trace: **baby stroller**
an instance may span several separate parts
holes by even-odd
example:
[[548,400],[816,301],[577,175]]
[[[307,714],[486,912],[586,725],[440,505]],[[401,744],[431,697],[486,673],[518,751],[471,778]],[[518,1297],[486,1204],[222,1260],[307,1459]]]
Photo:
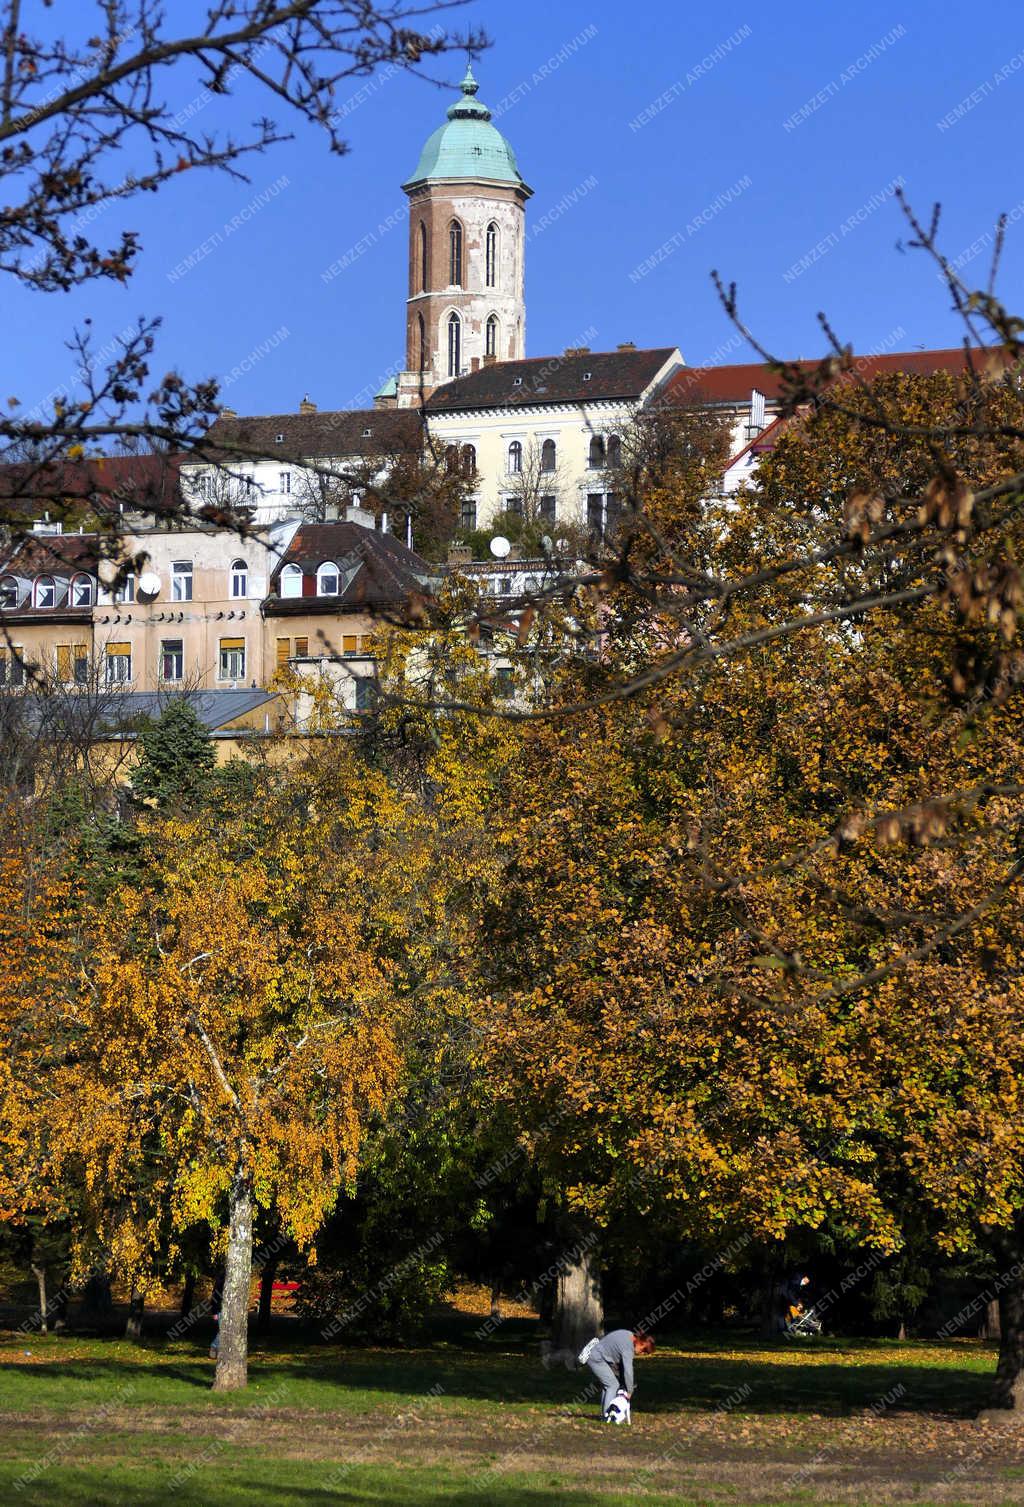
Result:
[[809,1308],[798,1302],[791,1304],[788,1308],[783,1332],[786,1338],[805,1339],[821,1335],[823,1331],[822,1321],[818,1316],[813,1305]]

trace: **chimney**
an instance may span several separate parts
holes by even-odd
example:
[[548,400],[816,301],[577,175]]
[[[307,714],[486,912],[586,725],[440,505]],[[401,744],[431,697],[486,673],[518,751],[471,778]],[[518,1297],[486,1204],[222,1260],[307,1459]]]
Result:
[[238,418],[237,411],[230,407],[225,406],[220,411],[220,416],[226,418],[233,419]]
[[356,505],[350,504],[345,508],[344,521],[372,530],[376,529],[376,520],[372,513]]
[[470,370],[474,372],[480,369],[480,358],[476,357],[471,357]]
[[483,363],[484,367],[494,366],[497,362],[497,355],[492,353],[493,354],[486,354],[483,358]]
[[634,350],[637,348],[635,342],[629,341],[618,344],[617,348],[619,351]]
[[311,401],[307,392],[304,396],[299,406],[299,414],[312,414],[317,412],[317,405]]
[[565,349],[564,354],[565,357],[572,357],[586,355],[591,353],[590,347],[570,347]]
[[448,547],[447,562],[449,566],[456,566],[471,563],[473,558],[472,546],[464,544],[454,544]]

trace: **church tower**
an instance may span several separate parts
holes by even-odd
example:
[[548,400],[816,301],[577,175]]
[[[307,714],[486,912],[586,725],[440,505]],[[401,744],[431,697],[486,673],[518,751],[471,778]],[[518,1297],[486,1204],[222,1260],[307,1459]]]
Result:
[[424,147],[416,171],[402,187],[409,198],[409,293],[407,307],[406,369],[396,382],[399,406],[412,406],[435,387],[490,362],[523,358],[525,351],[525,205],[532,192],[520,175],[512,147],[491,122],[491,111],[477,98],[478,86],[470,66],[461,85],[461,97],[447,110],[447,121],[433,133]]

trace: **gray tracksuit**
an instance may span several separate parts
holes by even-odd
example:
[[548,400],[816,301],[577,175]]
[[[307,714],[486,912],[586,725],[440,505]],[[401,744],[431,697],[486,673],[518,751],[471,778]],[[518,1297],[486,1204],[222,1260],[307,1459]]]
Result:
[[632,1331],[624,1329],[613,1331],[600,1339],[587,1358],[587,1364],[603,1387],[602,1414],[606,1412],[620,1388],[631,1394],[634,1388],[633,1369],[634,1352]]

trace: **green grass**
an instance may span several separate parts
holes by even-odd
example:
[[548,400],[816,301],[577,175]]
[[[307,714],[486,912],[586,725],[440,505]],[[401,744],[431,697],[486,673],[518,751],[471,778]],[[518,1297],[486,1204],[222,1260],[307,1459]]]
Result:
[[[200,1344],[0,1335],[0,1502],[136,1504],[140,1507],[257,1503],[270,1507],[402,1503],[414,1507],[493,1503],[498,1507],[629,1507],[640,1502],[825,1503],[829,1482],[795,1474],[824,1450],[828,1471],[863,1460],[865,1494],[857,1502],[930,1501],[929,1486],[970,1442],[970,1415],[984,1403],[994,1365],[994,1349],[977,1342],[816,1341],[804,1347],[732,1338],[681,1343],[639,1363],[634,1429],[607,1430],[580,1396],[590,1373],[545,1372],[511,1323],[484,1345],[449,1340],[410,1350],[301,1347],[287,1328],[253,1355],[248,1391],[226,1397],[211,1392],[212,1367]],[[1023,1452],[987,1453],[977,1467],[1002,1495],[972,1496],[964,1480],[964,1501],[1024,1502]],[[875,1418],[871,1408],[896,1386],[902,1389],[894,1406]],[[916,1473],[914,1491],[900,1497],[889,1479]],[[769,1466],[775,1473],[774,1496],[763,1496]]]

